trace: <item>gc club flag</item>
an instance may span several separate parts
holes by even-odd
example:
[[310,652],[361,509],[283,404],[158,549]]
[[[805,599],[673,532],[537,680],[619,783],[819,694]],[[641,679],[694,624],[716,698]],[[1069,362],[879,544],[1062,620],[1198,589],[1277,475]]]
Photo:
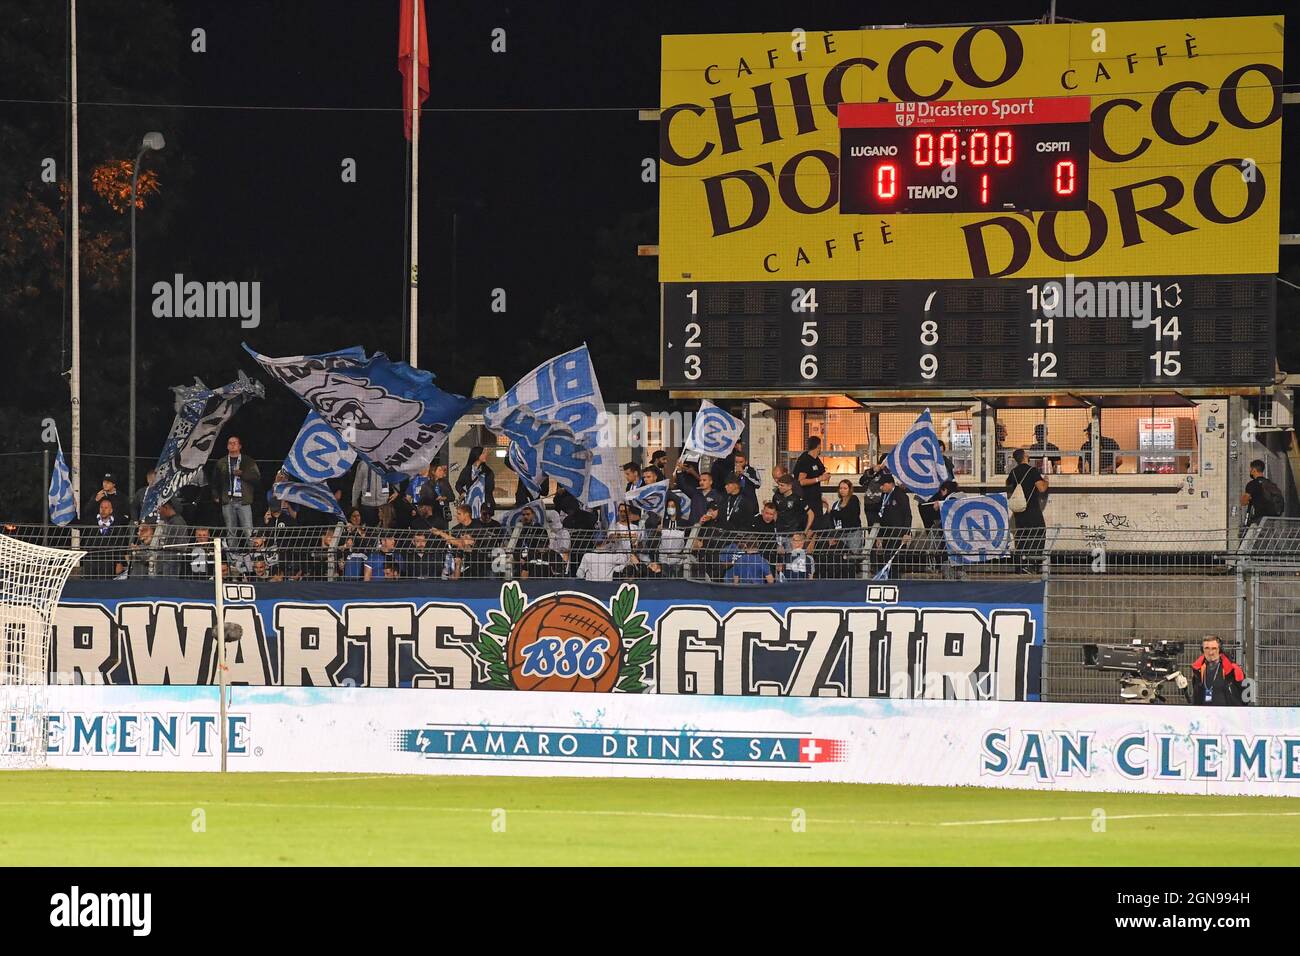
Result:
[[1011,540],[1008,496],[1002,492],[988,495],[951,495],[940,505],[940,517],[950,562],[954,564],[969,564],[983,562],[1006,556],[1009,552]]
[[639,487],[626,493],[626,503],[645,514],[663,514],[669,492],[669,483],[667,479]]
[[683,491],[677,490],[671,491],[678,503],[680,518],[685,521],[692,521],[692,497]]
[[537,478],[544,473],[567,490],[588,508],[602,511],[610,521],[615,505],[623,498],[622,473],[609,436],[607,414],[588,348],[584,345],[539,365],[483,412],[487,428],[506,435],[519,446],[520,469]]
[[282,468],[302,481],[321,483],[343,476],[355,462],[356,454],[347,441],[314,411],[309,411]]
[[485,476],[481,474],[468,488],[465,497],[465,503],[470,507],[472,518],[480,519],[486,500],[486,485]]
[[500,522],[506,529],[512,529],[523,522],[523,515],[531,512],[534,516],[534,525],[541,527],[546,527],[546,511],[543,501],[535,500],[527,503],[518,508],[506,512],[500,516]]
[[47,494],[49,518],[56,525],[65,526],[77,518],[77,510],[70,479],[70,474],[60,446],[56,452],[49,489]]
[[264,398],[264,389],[261,383],[248,377],[241,371],[235,381],[215,390],[209,389],[196,377],[194,385],[172,388],[175,394],[176,416],[157,463],[155,481],[147,490],[143,500],[141,519],[155,514],[160,504],[172,498],[180,489],[208,460],[220,431],[242,405],[253,398]]
[[744,428],[743,422],[708,400],[702,400],[684,447],[687,452],[706,455],[716,459],[725,458],[732,452]]
[[273,484],[272,495],[274,499],[304,506],[326,514],[332,514],[341,522],[346,520],[340,505],[327,486],[319,484],[295,481],[280,481]]
[[434,383],[434,375],[378,353],[368,359],[361,347],[314,355],[274,358],[261,355],[245,344],[244,348],[274,378],[294,392],[365,459],[393,484],[425,470],[444,444],[451,426],[478,403],[465,397],[442,391]]
[[530,456],[527,449],[517,442],[511,441],[508,447],[507,456],[507,462],[517,475],[520,482],[533,498],[540,496],[541,480],[541,475],[533,473],[532,469],[538,466],[538,456],[534,454]]
[[932,496],[949,477],[939,445],[939,440],[933,428],[930,411],[927,407],[889,454],[887,462],[889,470],[906,489],[921,496]]

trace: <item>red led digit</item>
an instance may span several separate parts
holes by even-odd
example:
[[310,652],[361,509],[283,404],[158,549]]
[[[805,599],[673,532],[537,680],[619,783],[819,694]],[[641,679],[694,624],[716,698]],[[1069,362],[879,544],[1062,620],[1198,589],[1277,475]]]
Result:
[[989,137],[986,131],[975,131],[969,137],[969,163],[973,166],[987,165],[989,150]]
[[1013,158],[1013,150],[1012,135],[1010,131],[1003,130],[995,133],[993,147],[994,161],[995,165],[1010,165]]
[[932,133],[921,133],[916,136],[914,145],[915,151],[915,162],[917,166],[929,166],[933,164],[934,152],[934,138]]
[[958,152],[958,139],[956,133],[944,133],[939,136],[939,163],[944,166],[951,166],[956,164]]
[[988,174],[981,174],[981,187],[980,200],[982,204],[987,204],[988,200]]
[[1067,160],[1056,163],[1055,176],[1055,192],[1059,195],[1066,196],[1074,194],[1076,181],[1075,176],[1075,162]]
[[877,165],[875,176],[875,188],[877,198],[884,200],[892,199],[896,196],[897,177],[896,166],[892,163],[882,163]]

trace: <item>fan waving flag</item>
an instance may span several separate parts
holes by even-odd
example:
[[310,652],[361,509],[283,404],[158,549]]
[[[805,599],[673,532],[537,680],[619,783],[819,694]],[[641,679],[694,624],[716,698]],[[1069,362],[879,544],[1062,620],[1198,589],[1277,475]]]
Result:
[[744,428],[743,422],[708,400],[702,400],[701,405],[695,416],[691,431],[685,443],[685,450],[692,453],[707,455],[716,459],[726,458],[732,452]]
[[412,61],[417,60],[419,105],[423,105],[430,93],[429,56],[424,0],[418,0],[419,35],[418,40],[418,56],[412,56],[415,45],[412,41],[413,15],[413,0],[401,0],[399,18],[399,37],[398,66],[403,79],[404,129],[407,140],[412,139],[412,79],[411,75]]
[[272,486],[272,497],[279,501],[285,501],[305,506],[320,512],[333,515],[341,522],[346,520],[338,501],[326,486],[313,483],[290,481],[279,481]]
[[320,354],[275,359],[243,346],[271,376],[294,392],[366,461],[382,473],[390,483],[400,483],[403,477],[423,473],[442,447],[454,422],[481,403],[437,388],[432,374],[378,353],[368,359],[360,347]]
[[282,467],[300,480],[319,483],[343,476],[355,462],[356,454],[347,441],[315,412],[310,411]]
[[950,562],[954,564],[969,564],[983,562],[1006,556],[1009,552],[1011,543],[1010,522],[1011,516],[1006,493],[986,495],[953,495],[946,498],[939,509]]
[[49,489],[47,494],[49,518],[56,525],[65,526],[77,518],[77,509],[71,485],[69,470],[59,445],[56,452]]
[[889,454],[887,463],[890,472],[911,492],[925,496],[933,495],[949,477],[936,434],[933,428],[930,412],[927,407]]
[[236,380],[215,390],[207,388],[197,377],[193,386],[174,387],[176,416],[157,463],[155,482],[148,487],[142,503],[141,517],[146,518],[156,513],[161,503],[173,497],[205,464],[224,425],[242,405],[253,398],[264,398],[263,385],[240,372]]

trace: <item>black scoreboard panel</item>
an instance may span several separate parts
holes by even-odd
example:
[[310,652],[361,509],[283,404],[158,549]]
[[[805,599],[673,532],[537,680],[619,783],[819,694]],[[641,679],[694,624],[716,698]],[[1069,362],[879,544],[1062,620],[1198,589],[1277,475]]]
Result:
[[1275,353],[1275,286],[1269,275],[1198,276],[1076,277],[1060,280],[1038,279],[789,283],[666,283],[663,288],[662,381],[667,388],[698,390],[1025,389],[1051,390],[1196,385],[1261,385],[1273,382]]

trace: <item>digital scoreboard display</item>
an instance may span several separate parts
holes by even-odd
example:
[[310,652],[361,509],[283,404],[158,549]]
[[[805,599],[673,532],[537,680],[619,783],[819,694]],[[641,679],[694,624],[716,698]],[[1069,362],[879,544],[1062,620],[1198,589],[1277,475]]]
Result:
[[1090,116],[1090,102],[1088,97],[1036,97],[1019,99],[843,104],[837,110],[840,132],[840,213],[872,215],[907,213],[964,213],[1008,210],[1082,210],[1087,207]]
[[1070,277],[1063,279],[836,281],[802,285],[775,282],[663,284],[663,385],[680,390],[772,391],[926,389],[1045,390],[1223,385],[1252,386],[1272,383],[1275,370],[1275,284],[1271,275],[1165,275],[1142,277]]

